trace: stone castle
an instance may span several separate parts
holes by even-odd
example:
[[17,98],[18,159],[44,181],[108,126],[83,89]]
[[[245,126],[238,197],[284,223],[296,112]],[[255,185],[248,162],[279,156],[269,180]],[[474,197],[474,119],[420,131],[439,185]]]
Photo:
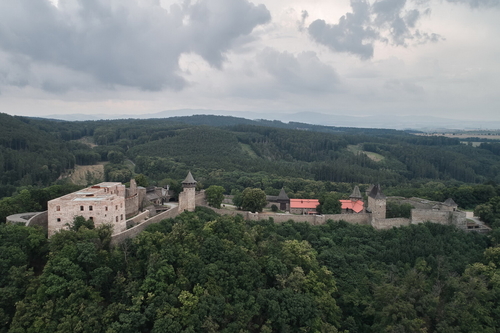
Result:
[[[112,243],[116,243],[137,235],[149,224],[158,222],[166,218],[172,218],[185,211],[194,211],[197,206],[207,206],[204,191],[196,191],[196,181],[190,171],[182,184],[183,190],[179,195],[179,201],[177,206],[166,208],[163,203],[170,200],[169,188],[140,188],[132,178],[129,189],[120,183],[104,182],[50,201],[46,212],[34,214],[29,213],[19,214],[8,217],[8,221],[20,223],[24,221],[26,225],[40,225],[48,229],[49,237],[61,229],[67,229],[77,215],[93,221],[96,226],[107,224],[113,227]],[[276,223],[289,221],[304,222],[315,225],[324,224],[329,220],[338,221],[342,220],[348,223],[370,225],[377,229],[385,229],[427,222],[449,225],[454,225],[461,230],[487,232],[488,227],[467,221],[465,212],[458,210],[458,206],[451,198],[442,203],[434,202],[418,198],[386,197],[382,192],[380,185],[372,186],[366,191],[367,201],[367,208],[357,185],[348,200],[341,200],[342,214],[313,215],[307,210],[295,211],[305,215],[290,214],[295,210],[283,188],[277,197],[267,197],[268,201],[278,203],[281,210],[287,211],[287,213],[254,213],[221,209],[213,209],[219,213],[231,215],[241,214],[247,220],[272,219]],[[387,199],[400,203],[408,203],[415,207],[411,211],[411,218],[386,218]]]

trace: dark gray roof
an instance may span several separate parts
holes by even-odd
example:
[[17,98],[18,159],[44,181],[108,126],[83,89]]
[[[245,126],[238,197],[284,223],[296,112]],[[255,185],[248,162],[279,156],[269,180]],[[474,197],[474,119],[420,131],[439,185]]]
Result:
[[355,186],[355,187],[351,195],[350,196],[351,199],[362,199],[362,195],[361,194],[358,186]]
[[196,182],[193,177],[190,171],[189,171],[187,176],[185,180],[181,183],[184,184],[195,184]]
[[380,185],[379,184],[375,186],[374,186],[371,191],[370,190],[369,196],[375,199],[386,199],[386,196],[382,193]]
[[448,198],[444,203],[444,205],[453,207],[454,206],[458,206],[454,201],[452,198]]
[[287,194],[284,189],[285,188],[282,188],[278,196],[277,195],[277,200],[289,200],[289,198]]

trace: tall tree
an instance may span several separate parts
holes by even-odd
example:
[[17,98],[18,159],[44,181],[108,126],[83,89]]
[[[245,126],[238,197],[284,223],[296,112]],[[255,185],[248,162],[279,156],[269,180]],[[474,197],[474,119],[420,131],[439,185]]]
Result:
[[220,208],[223,200],[224,200],[224,187],[215,185],[211,186],[205,190],[206,198],[209,205],[216,208]]
[[258,188],[246,188],[242,193],[242,204],[241,206],[243,210],[248,210],[253,213],[257,212],[261,212],[264,207],[265,207],[267,203],[266,199],[266,195],[264,191]]

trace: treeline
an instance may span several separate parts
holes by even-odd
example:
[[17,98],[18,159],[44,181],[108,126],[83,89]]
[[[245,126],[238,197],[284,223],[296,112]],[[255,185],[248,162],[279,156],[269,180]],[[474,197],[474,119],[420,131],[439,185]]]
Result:
[[270,221],[245,221],[240,217],[219,216],[207,208],[197,208],[196,212],[183,214],[150,226],[138,236],[115,247],[110,247],[110,229],[103,227],[95,229],[87,222],[78,221],[70,230],[57,233],[48,242],[40,230],[10,225],[0,225],[0,267],[3,273],[0,277],[0,332],[304,332],[494,332],[500,323],[497,313],[500,309],[498,275],[499,253],[488,237],[474,233],[464,233],[451,226],[424,224],[377,232],[371,227],[330,221],[321,226],[290,222],[278,225]]
[[[279,179],[294,178],[334,183],[354,183],[358,184],[381,183],[385,188],[402,184],[435,181],[445,184],[456,182],[477,184],[489,181],[500,182],[500,159],[495,143],[485,143],[479,147],[464,146],[456,139],[433,136],[418,136],[404,131],[377,129],[344,128],[272,121],[253,121],[235,117],[201,116],[140,120],[133,119],[79,122],[69,122],[8,116],[2,113],[0,127],[0,196],[9,196],[20,186],[48,186],[76,164],[83,165],[111,162],[106,168],[106,181],[125,181],[136,173],[145,174],[154,184],[168,179],[181,180],[190,169],[203,184],[224,186],[228,194],[233,190],[231,183],[240,190],[240,178],[256,173]],[[225,184],[216,184],[222,177]],[[271,185],[270,192],[279,189]],[[371,153],[379,154],[372,160]]]

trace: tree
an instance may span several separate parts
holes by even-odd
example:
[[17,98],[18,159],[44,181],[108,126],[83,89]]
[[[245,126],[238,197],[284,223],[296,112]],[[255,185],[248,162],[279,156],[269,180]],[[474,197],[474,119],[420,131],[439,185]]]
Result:
[[205,190],[206,198],[209,205],[216,208],[220,208],[222,202],[224,198],[223,194],[225,189],[221,186],[213,185],[211,186]]
[[124,162],[125,158],[124,154],[120,152],[116,151],[112,151],[108,153],[107,157],[109,161],[113,164],[119,164]]
[[341,213],[341,205],[340,201],[341,197],[338,193],[328,193],[323,195],[322,195],[319,200],[319,204],[317,208],[318,213],[323,214],[337,214]]
[[135,178],[136,183],[138,186],[147,187],[150,185],[149,179],[143,174],[137,174]]
[[69,229],[73,231],[77,231],[83,226],[87,228],[88,229],[93,229],[95,228],[94,223],[91,219],[87,220],[82,216],[76,216],[73,221],[72,224],[69,225]]
[[261,212],[266,205],[267,204],[266,195],[264,191],[258,188],[246,188],[242,193],[242,201],[241,208],[244,210],[248,210],[253,213],[257,212]]

